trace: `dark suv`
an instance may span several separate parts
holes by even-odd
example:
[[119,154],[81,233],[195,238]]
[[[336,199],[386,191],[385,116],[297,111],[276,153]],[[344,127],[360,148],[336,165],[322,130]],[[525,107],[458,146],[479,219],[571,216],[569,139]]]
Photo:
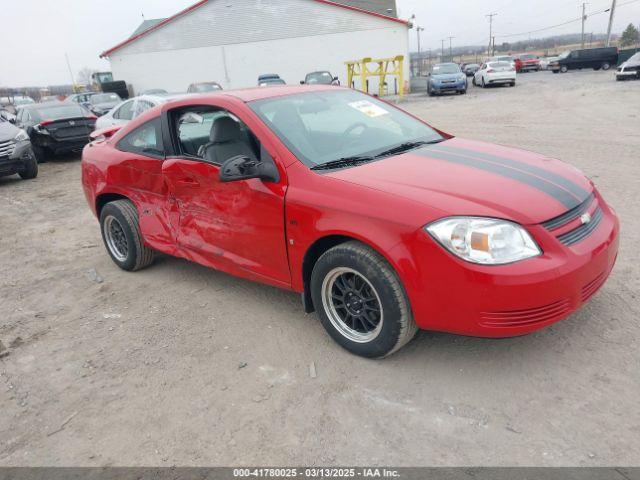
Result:
[[600,48],[583,49],[566,51],[560,55],[557,61],[550,63],[549,68],[555,73],[563,73],[575,69],[592,68],[596,70],[602,69],[607,70],[618,63],[618,49],[615,47],[606,47]]

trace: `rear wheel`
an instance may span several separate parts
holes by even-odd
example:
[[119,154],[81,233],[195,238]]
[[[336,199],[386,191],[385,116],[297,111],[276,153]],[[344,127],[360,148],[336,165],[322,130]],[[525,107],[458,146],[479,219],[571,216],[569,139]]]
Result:
[[151,264],[154,256],[153,250],[145,245],[139,227],[137,208],[128,200],[117,200],[104,206],[100,215],[100,221],[103,240],[106,248],[114,263],[124,270],[131,271],[139,270]]
[[515,87],[516,83],[515,81],[512,82],[508,85],[511,87]]
[[481,82],[481,84],[482,88],[486,88],[486,85],[484,77],[482,77]]
[[38,174],[38,164],[34,154],[29,152],[27,155],[27,159],[25,163],[24,168],[19,174],[21,178],[26,180],[36,178]]
[[311,278],[311,292],[318,315],[325,329],[336,342],[354,354],[370,358],[380,358],[390,355],[411,340],[417,331],[406,294],[395,272],[382,256],[370,248],[356,241],[351,241],[337,246],[324,253],[315,264]]
[[601,68],[606,71],[607,69],[608,71],[611,67],[610,63],[606,62],[603,62]]

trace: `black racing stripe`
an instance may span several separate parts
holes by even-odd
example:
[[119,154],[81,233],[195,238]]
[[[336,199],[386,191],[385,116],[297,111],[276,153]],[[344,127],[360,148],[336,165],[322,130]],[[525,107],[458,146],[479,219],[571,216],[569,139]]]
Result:
[[575,197],[565,190],[550,182],[519,170],[482,160],[451,154],[428,147],[424,147],[413,152],[418,155],[428,158],[432,158],[459,164],[493,173],[503,177],[512,179],[532,187],[549,195],[570,209],[574,208],[581,203]]
[[436,149],[453,154],[467,155],[479,159],[495,162],[508,167],[515,168],[548,180],[567,190],[578,198],[580,204],[587,199],[591,193],[572,181],[560,175],[542,168],[523,162],[512,159],[467,149],[445,145],[437,145]]

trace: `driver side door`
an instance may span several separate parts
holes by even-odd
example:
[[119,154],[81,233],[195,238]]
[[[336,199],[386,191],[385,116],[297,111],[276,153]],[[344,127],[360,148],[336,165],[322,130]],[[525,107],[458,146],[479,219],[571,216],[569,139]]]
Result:
[[[291,283],[287,253],[284,223],[284,200],[287,186],[285,175],[281,173],[279,182],[268,182],[255,178],[224,183],[220,181],[220,164],[205,160],[200,147],[210,142],[211,130],[216,119],[229,115],[241,124],[241,128],[259,160],[274,162],[274,157],[240,118],[227,110],[208,106],[200,107],[196,106],[167,112],[170,133],[177,150],[163,165],[163,175],[168,186],[168,200],[175,227],[175,242],[185,257],[202,264],[236,275],[282,287],[289,287]],[[191,113],[202,119],[199,123],[181,123],[180,119]]]

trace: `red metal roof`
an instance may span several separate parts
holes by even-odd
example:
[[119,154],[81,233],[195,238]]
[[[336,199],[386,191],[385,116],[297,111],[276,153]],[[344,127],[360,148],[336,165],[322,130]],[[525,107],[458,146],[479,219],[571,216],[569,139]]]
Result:
[[[144,36],[163,27],[165,25],[195,10],[209,2],[209,0],[200,0],[200,1],[170,17],[162,21],[150,28],[121,42],[113,47],[101,53],[99,58],[107,57],[122,48],[134,42]],[[389,16],[348,5],[337,3],[330,0],[311,0],[316,2],[366,14],[405,25],[409,25],[408,21]]]

